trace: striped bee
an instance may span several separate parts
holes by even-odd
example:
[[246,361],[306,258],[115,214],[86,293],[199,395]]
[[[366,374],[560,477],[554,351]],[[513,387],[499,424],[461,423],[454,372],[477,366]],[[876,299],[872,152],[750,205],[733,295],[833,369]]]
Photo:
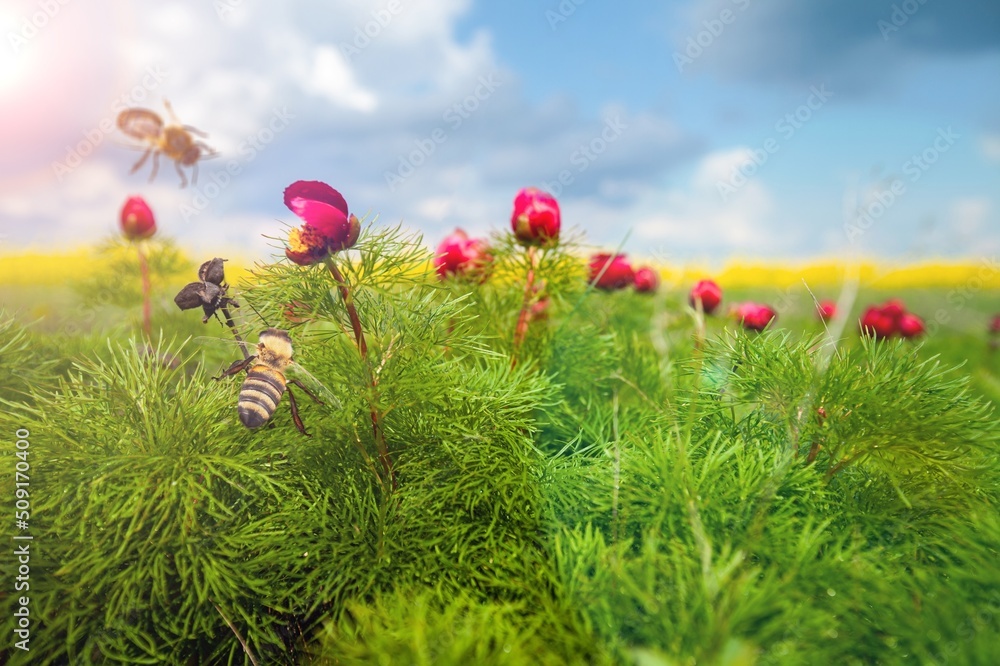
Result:
[[255,429],[269,422],[277,408],[283,394],[287,392],[294,423],[301,433],[308,436],[300,417],[291,385],[298,386],[318,404],[324,404],[298,380],[286,378],[285,372],[292,363],[292,342],[286,330],[269,328],[260,333],[256,354],[235,362],[216,379],[222,379],[247,369],[247,375],[241,387],[237,407],[240,420],[247,428]]

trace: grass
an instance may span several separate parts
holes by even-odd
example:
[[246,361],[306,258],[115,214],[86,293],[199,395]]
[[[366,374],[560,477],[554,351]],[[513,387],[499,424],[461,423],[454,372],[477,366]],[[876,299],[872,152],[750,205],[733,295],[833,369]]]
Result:
[[[1000,463],[995,405],[1000,399],[1000,351],[990,351],[987,322],[1000,305],[996,283],[975,280],[979,267],[942,267],[922,286],[908,270],[866,274],[848,322],[867,304],[898,296],[930,323],[922,342],[862,341],[851,322],[835,349],[825,342],[808,289],[784,267],[734,269],[720,276],[727,304],[746,299],[771,303],[780,313],[775,326],[761,335],[743,333],[726,317],[709,317],[701,340],[682,283],[702,274],[663,271],[668,285],[655,296],[587,291],[582,266],[571,250],[548,251],[540,269],[553,303],[548,318],[535,321],[511,371],[511,336],[523,295],[524,256],[514,245],[496,248],[499,279],[481,286],[439,282],[429,273],[427,252],[400,230],[366,230],[352,254],[338,258],[366,330],[368,357],[358,355],[346,311],[323,266],[304,269],[282,263],[226,274],[239,288],[239,323],[246,332],[272,325],[290,328],[297,360],[323,390],[324,405],[298,400],[310,438],[297,434],[284,398],[270,428],[249,432],[235,418],[240,378],[217,383],[210,378],[239,355],[224,326],[173,306],[173,293],[194,277],[194,264],[164,243],[154,267],[154,340],[141,339],[136,273],[129,253],[112,246],[71,281],[38,279],[4,292],[0,330],[0,428],[31,430],[31,653],[0,646],[4,663],[579,664],[987,664],[1000,660]],[[837,297],[835,267],[805,273],[816,297]],[[380,436],[392,454],[395,488],[375,462]],[[15,593],[0,590],[5,635],[12,636]],[[59,263],[34,260],[28,264],[52,272]],[[12,472],[0,484],[9,498],[14,492]],[[15,566],[8,548],[0,562]]]

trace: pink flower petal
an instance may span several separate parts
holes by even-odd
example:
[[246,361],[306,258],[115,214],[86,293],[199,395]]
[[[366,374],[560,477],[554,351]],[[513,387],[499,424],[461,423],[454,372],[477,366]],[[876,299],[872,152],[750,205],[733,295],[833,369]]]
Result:
[[305,221],[306,225],[325,237],[330,243],[343,243],[347,240],[350,230],[350,223],[346,214],[339,209],[319,201],[301,199],[296,201],[297,207],[296,214]]
[[286,206],[301,217],[305,219],[300,209],[304,201],[316,201],[324,203],[341,211],[346,218],[349,212],[347,202],[339,192],[325,183],[318,181],[296,181],[286,188],[284,192],[284,201]]

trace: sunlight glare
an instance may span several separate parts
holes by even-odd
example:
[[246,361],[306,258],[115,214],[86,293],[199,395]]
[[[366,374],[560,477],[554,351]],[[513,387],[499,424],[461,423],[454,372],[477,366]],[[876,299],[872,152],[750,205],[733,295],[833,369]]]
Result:
[[19,23],[18,18],[8,12],[0,11],[0,35],[4,43],[0,44],[0,93],[4,93],[11,89],[24,78],[30,56],[30,41],[26,44],[18,44],[16,39],[20,39]]

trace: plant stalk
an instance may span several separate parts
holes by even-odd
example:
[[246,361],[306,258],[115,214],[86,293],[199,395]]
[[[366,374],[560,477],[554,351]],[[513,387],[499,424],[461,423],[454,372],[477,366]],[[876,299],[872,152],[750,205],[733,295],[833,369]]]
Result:
[[146,256],[145,247],[145,243],[138,243],[137,248],[142,284],[143,314],[143,321],[142,325],[147,339],[151,339],[151,285],[148,262]]
[[518,352],[527,335],[530,321],[530,315],[531,301],[534,295],[534,285],[537,266],[537,248],[532,246],[527,249],[528,255],[528,267],[522,304],[514,334],[511,364],[511,369],[516,368]]
[[[348,312],[359,353],[368,370],[370,384],[373,391],[373,400],[377,390],[377,380],[368,361],[368,350],[360,319],[349,286],[330,256],[324,262],[338,286],[343,301]],[[373,402],[370,408],[370,415],[375,443],[379,454],[379,459],[386,477],[390,480],[393,491],[398,487],[392,460],[386,443],[379,413]]]

